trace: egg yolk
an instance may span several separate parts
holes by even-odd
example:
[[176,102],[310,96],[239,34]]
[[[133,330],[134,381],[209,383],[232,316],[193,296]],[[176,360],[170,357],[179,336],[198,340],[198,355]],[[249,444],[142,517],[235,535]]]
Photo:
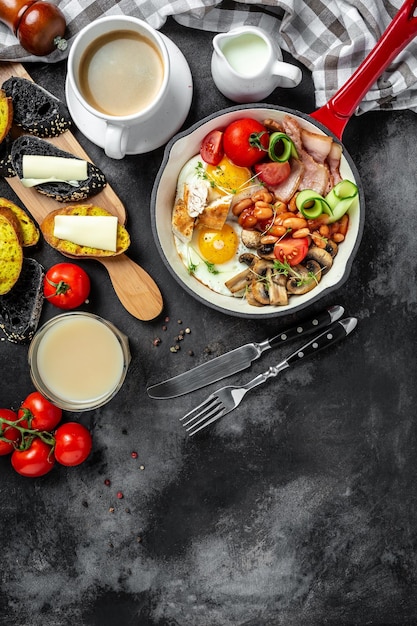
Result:
[[250,170],[247,168],[234,165],[225,155],[218,165],[214,166],[210,165],[206,165],[206,172],[209,180],[221,194],[226,194],[235,193],[245,188],[252,175]]
[[235,255],[238,244],[238,237],[235,231],[229,224],[225,224],[221,230],[215,230],[206,228],[202,228],[198,235],[198,245],[202,256],[209,262],[215,264],[221,264],[227,262]]

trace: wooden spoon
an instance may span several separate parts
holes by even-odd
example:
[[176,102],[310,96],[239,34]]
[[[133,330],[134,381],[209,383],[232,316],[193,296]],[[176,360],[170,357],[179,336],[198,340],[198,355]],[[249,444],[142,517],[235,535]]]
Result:
[[[161,313],[163,306],[163,300],[159,289],[155,282],[147,272],[124,254],[112,257],[81,257],[91,258],[101,263],[108,271],[112,284],[119,299],[126,310],[138,319],[146,321],[153,319]],[[33,217],[40,225],[48,213],[65,205],[40,193],[33,188],[27,188],[22,185],[18,177],[5,179]],[[125,207],[109,184],[101,192],[90,199],[85,200],[81,203],[90,202],[105,209],[118,217],[119,221],[124,224],[126,220],[126,214]],[[86,153],[73,135],[68,131],[57,137],[47,140],[61,149],[71,153],[80,158],[90,160]],[[32,80],[20,63],[0,63],[0,85],[11,76],[19,76]],[[80,257],[71,256],[71,258],[80,260]]]

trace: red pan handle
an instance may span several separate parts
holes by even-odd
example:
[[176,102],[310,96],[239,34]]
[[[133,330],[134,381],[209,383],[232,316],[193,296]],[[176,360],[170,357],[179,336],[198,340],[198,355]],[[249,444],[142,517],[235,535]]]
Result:
[[413,16],[417,5],[417,0],[406,0],[380,39],[358,68],[347,81],[324,106],[312,113],[311,117],[323,124],[340,139],[346,125],[365,95],[391,62],[407,45],[417,34],[417,17]]

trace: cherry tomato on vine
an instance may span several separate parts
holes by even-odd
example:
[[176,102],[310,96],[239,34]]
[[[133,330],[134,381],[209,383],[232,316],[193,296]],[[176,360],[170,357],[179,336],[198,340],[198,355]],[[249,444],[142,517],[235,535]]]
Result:
[[39,392],[33,392],[26,397],[18,411],[18,418],[24,418],[18,425],[41,431],[51,431],[58,425],[62,418],[62,409],[54,405]]
[[67,466],[75,466],[80,464],[86,460],[90,453],[92,448],[92,438],[88,429],[81,424],[74,422],[68,422],[59,426],[55,433],[55,440],[56,440],[54,452],[56,460],[62,465]]
[[55,464],[55,459],[51,446],[44,442],[39,437],[35,437],[28,448],[25,450],[14,450],[11,457],[11,463],[16,472],[25,477],[40,477],[50,472],[53,468]]
[[[6,455],[12,453],[15,448],[13,444],[18,442],[20,439],[20,431],[13,427],[0,421],[0,456]],[[6,420],[11,422],[15,422],[18,418],[17,413],[9,409],[0,409],[0,418],[4,418]]]
[[274,247],[274,255],[280,262],[287,263],[291,266],[294,266],[300,263],[304,259],[307,254],[309,246],[309,241],[307,237],[298,238],[286,237],[277,242]]
[[242,118],[230,123],[226,128],[223,135],[223,145],[224,151],[227,156],[234,164],[239,166],[250,167],[267,156],[269,141],[269,136],[266,127],[255,119],[249,118]]
[[219,130],[213,130],[208,133],[203,140],[200,147],[200,155],[204,162],[211,165],[215,166],[219,164],[222,159],[224,155],[223,142],[223,132]]
[[278,185],[287,179],[291,172],[291,167],[289,161],[281,162],[266,161],[268,162],[259,163],[255,164],[254,168],[260,180],[268,186],[272,187]]
[[89,295],[91,286],[88,274],[78,265],[71,263],[60,263],[49,268],[45,275],[43,289],[45,298],[55,306],[61,309],[73,309],[83,304]]

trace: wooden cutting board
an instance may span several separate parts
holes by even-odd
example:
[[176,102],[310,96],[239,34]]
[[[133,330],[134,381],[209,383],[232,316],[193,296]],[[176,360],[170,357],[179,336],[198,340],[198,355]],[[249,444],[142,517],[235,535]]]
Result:
[[[153,319],[161,313],[163,306],[163,300],[159,289],[155,282],[146,271],[129,258],[125,253],[114,257],[100,258],[93,258],[102,264],[107,270],[116,293],[123,306],[136,318],[146,321]],[[66,205],[37,192],[34,188],[25,188],[17,177],[5,179],[23,204],[39,225],[48,213]],[[124,224],[126,220],[126,209],[112,188],[108,183],[101,192],[83,202],[92,203],[105,209],[118,217],[119,221]],[[47,140],[61,149],[83,159],[91,161],[82,147],[69,130],[61,135]],[[30,76],[22,65],[18,63],[8,63],[0,62],[0,85],[11,76],[18,76],[31,80]]]

